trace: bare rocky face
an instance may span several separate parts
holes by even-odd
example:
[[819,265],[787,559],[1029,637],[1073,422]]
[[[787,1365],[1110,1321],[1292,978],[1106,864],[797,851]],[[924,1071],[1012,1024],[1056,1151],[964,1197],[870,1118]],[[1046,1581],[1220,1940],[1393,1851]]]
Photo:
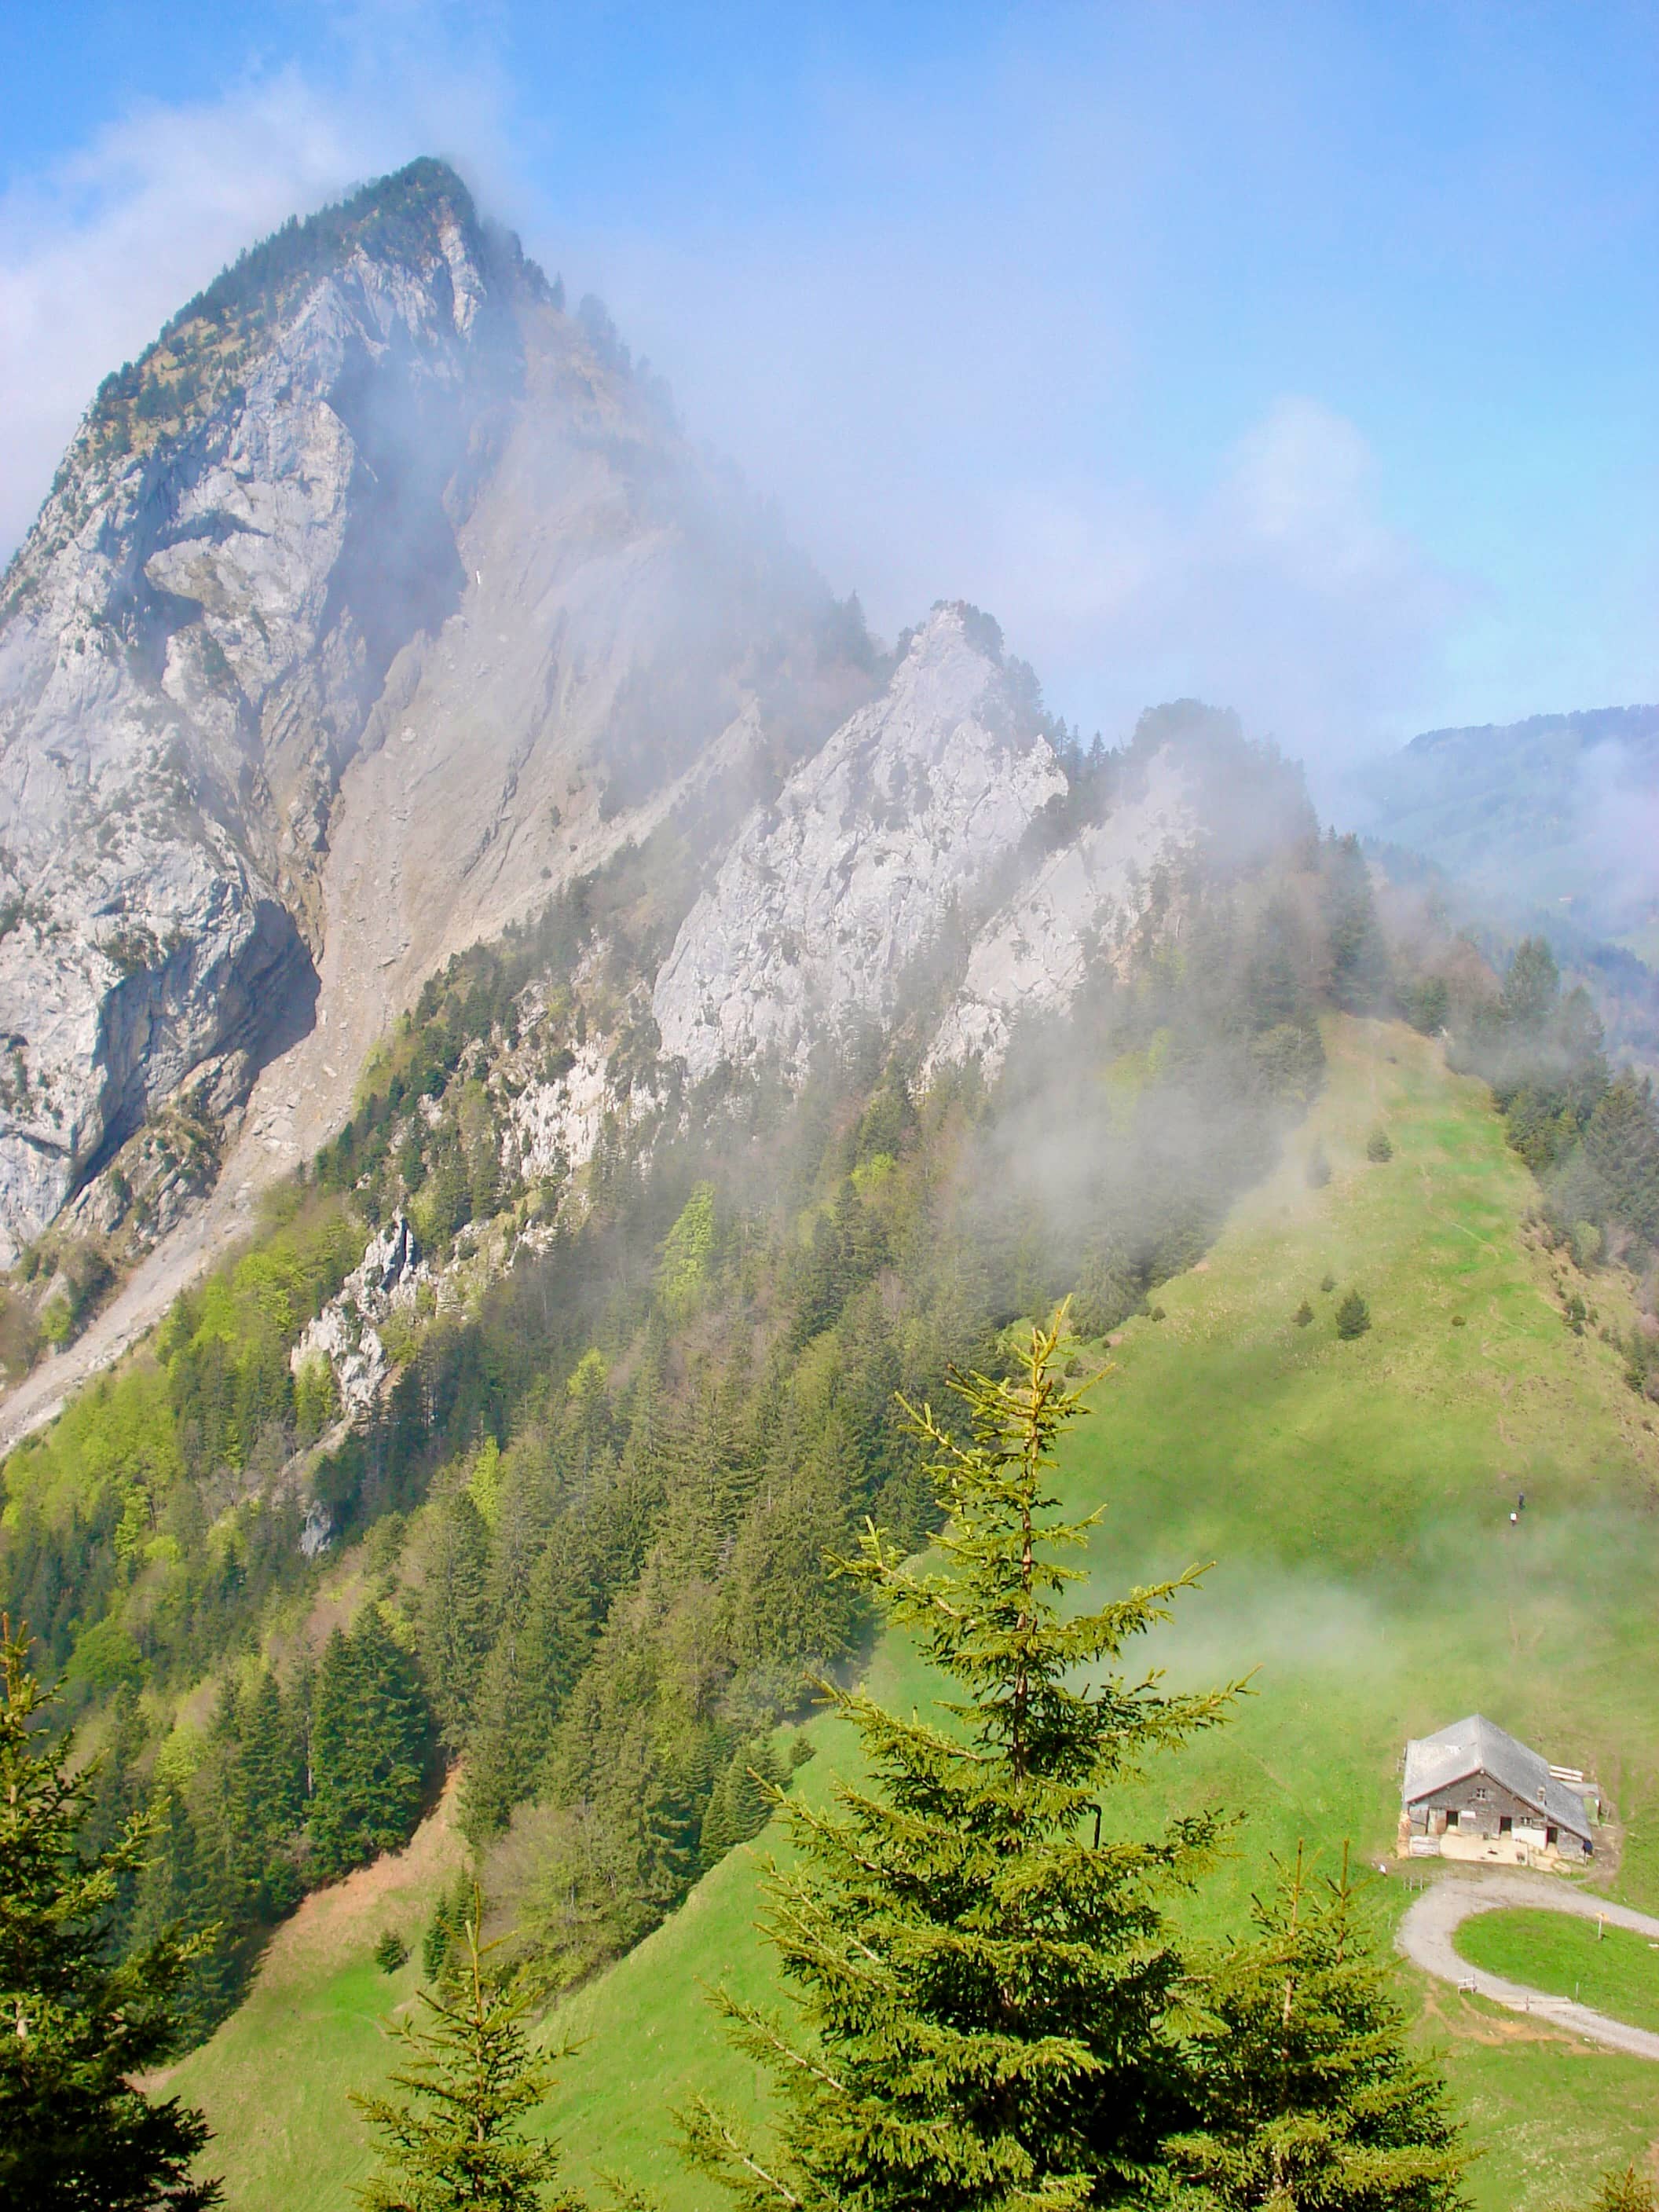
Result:
[[222,1121],[236,1112],[264,1062],[332,1011],[329,1066],[357,1059],[437,957],[524,910],[688,765],[750,702],[743,670],[802,658],[829,596],[805,563],[780,556],[748,507],[707,476],[598,317],[573,317],[511,240],[484,231],[458,179],[422,163],[313,227],[279,237],[187,310],[139,365],[111,381],[81,428],[43,514],[5,578],[0,680],[0,1258],[9,1260],[170,1097]]
[[769,1052],[799,1072],[811,1042],[850,1013],[884,1014],[904,965],[923,951],[952,897],[969,893],[1016,848],[1042,803],[1066,787],[1053,748],[1040,733],[1022,732],[1006,672],[971,635],[962,608],[942,606],[915,635],[884,694],[852,718],[742,828],[713,885],[688,918],[655,987],[653,1008],[666,1052],[683,1060],[693,1079]]

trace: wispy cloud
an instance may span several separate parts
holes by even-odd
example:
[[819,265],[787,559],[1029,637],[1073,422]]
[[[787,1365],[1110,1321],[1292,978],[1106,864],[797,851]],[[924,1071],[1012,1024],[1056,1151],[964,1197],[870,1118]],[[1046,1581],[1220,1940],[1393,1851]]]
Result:
[[1447,640],[1478,591],[1387,518],[1378,462],[1361,427],[1316,397],[1285,392],[1241,421],[1233,441],[1170,462],[1143,449],[1135,386],[1143,372],[1132,304],[1103,271],[1020,270],[1009,251],[994,301],[963,267],[891,228],[801,245],[796,268],[735,245],[676,256],[641,238],[582,240],[627,327],[670,369],[692,426],[739,457],[842,590],[856,585],[875,623],[891,633],[940,596],[968,596],[995,611],[1014,647],[1036,665],[1054,706],[1085,728],[1121,737],[1148,702],[1184,694],[1238,708],[1251,727],[1321,763],[1339,764],[1432,718],[1442,697]]
[[239,252],[285,221],[423,151],[446,151],[499,186],[507,179],[496,154],[500,85],[488,63],[442,55],[421,31],[416,9],[404,40],[376,54],[357,33],[345,42],[346,70],[324,89],[297,70],[247,78],[217,100],[191,106],[137,107],[53,169],[0,195],[0,560],[19,542],[46,490],[58,456],[102,376],[143,349],[173,312]]
[[[1550,101],[1489,90],[1486,48],[1423,73],[1416,42],[1337,12],[1059,9],[951,39],[805,40],[736,20],[696,27],[669,9],[659,39],[635,40],[598,0],[533,16],[495,0],[352,0],[299,70],[236,82],[216,104],[131,114],[54,172],[0,199],[0,547],[23,530],[95,384],[242,246],[291,212],[425,150],[453,157],[548,266],[605,295],[628,340],[671,379],[691,434],[736,459],[841,590],[858,586],[875,624],[890,634],[943,595],[990,607],[1069,720],[1120,735],[1146,702],[1186,692],[1240,708],[1251,727],[1328,764],[1427,725],[1646,693],[1652,657],[1639,614],[1654,558],[1639,468],[1585,477],[1561,376],[1506,382],[1486,365],[1530,362],[1510,325],[1534,330],[1534,192],[1504,164],[1533,150]],[[1574,212],[1543,271],[1559,292],[1596,240],[1630,230],[1564,184]],[[1412,136],[1450,95],[1469,108],[1480,161],[1434,136],[1428,169]]]

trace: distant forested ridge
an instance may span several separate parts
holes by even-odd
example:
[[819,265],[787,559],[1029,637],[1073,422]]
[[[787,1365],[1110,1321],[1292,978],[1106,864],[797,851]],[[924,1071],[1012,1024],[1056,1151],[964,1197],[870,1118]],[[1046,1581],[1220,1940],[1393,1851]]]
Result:
[[[1469,997],[1456,1012],[1451,1038],[1452,1060],[1490,1082],[1511,1145],[1540,1179],[1541,1221],[1547,1235],[1588,1273],[1608,1259],[1623,1262],[1645,1280],[1644,1315],[1625,1344],[1631,1387],[1659,1401],[1659,1331],[1652,1330],[1656,1258],[1659,1254],[1659,1109],[1650,1076],[1610,1068],[1597,1012],[1582,986],[1564,992],[1555,962],[1543,938],[1528,938],[1514,951],[1499,990]],[[1569,1302],[1568,1322],[1581,1333],[1588,1316],[1583,1295],[1575,1291]]]

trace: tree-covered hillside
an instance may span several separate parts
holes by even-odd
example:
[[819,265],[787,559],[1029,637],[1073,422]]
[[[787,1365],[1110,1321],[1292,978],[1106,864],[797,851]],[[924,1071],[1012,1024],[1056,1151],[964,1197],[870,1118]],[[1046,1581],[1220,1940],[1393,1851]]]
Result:
[[[1655,1660],[1653,1494],[1659,1448],[1614,1347],[1567,1324],[1575,1294],[1623,1324],[1634,1279],[1611,1264],[1586,1274],[1540,1233],[1536,1190],[1480,1083],[1448,1073],[1442,1047],[1393,1022],[1328,1020],[1322,1087],[1268,1176],[1238,1200],[1202,1262],[1158,1286],[1150,1309],[1078,1353],[1092,1411],[1058,1461],[1062,1511],[1103,1517],[1077,1559],[1084,1605],[1208,1559],[1217,1562],[1151,1653],[1178,1690],[1255,1671],[1232,1717],[1127,1791],[1115,1815],[1134,1835],[1175,1814],[1243,1814],[1229,1849],[1174,1915],[1186,1942],[1237,1935],[1298,1843],[1332,1876],[1351,1838],[1357,1880],[1386,1921],[1407,1902],[1391,1858],[1402,1741],[1474,1709],[1600,1779],[1613,1815],[1599,1878],[1648,1910],[1659,1899],[1659,1740],[1646,1687]],[[372,2163],[371,2143],[342,2109],[341,2087],[380,2082],[394,2057],[378,2023],[421,1984],[424,1935],[452,1902],[459,1855],[451,1800],[420,1829],[411,1850],[312,1897],[276,1934],[245,2006],[167,2082],[210,2114],[232,2206],[325,2212]],[[654,1934],[558,2002],[542,2032],[549,2050],[576,2045],[539,2119],[562,2143],[566,2177],[599,2202],[611,2172],[692,2212],[709,2193],[677,2160],[673,2113],[702,2094],[746,2128],[766,2123],[753,2063],[728,2048],[705,1989],[770,2007],[782,1998],[756,1926],[765,1855],[787,1849],[775,1828],[759,1847],[729,1852]],[[1469,2193],[1484,2212],[1588,2202],[1600,2171],[1642,2155],[1651,2132],[1651,2063],[1582,2051],[1546,2021],[1513,2020],[1401,1972],[1417,2042],[1440,2055],[1475,2150]],[[849,1728],[820,1711],[772,1736],[780,1768],[801,1735],[817,1754],[793,1773],[791,1798],[817,1809],[858,1767]],[[906,1636],[880,1639],[856,1680],[887,1711],[929,1717],[940,1686]],[[1357,1285],[1373,1318],[1364,1336],[1340,1339],[1334,1309]],[[388,1977],[373,1956],[386,1928],[413,1954]],[[1392,1155],[1367,1157],[1380,1127]]]
[[[547,1987],[583,1974],[637,1940],[763,1813],[747,1774],[773,1725],[805,1710],[812,1674],[858,1664],[867,1623],[823,1560],[869,1512],[908,1542],[931,1525],[893,1396],[935,1394],[952,1362],[995,1363],[1006,1324],[1069,1293],[1089,1334],[1109,1333],[1204,1247],[1319,1082],[1321,1006],[1383,1003],[1389,963],[1354,848],[1310,839],[1245,873],[1209,871],[1164,884],[1121,974],[1103,957],[1070,1018],[1028,1023],[997,1079],[918,1065],[927,1024],[826,1042],[799,1095],[766,1074],[679,1094],[631,1010],[672,891],[672,849],[585,885],[515,938],[453,963],[370,1073],[361,1109],[244,1257],[183,1297],[153,1342],[6,1463],[0,1577],[106,1754],[98,1781],[107,1828],[141,1802],[165,1807],[165,1851],[120,1914],[133,1939],[169,1914],[223,1931],[195,1998],[203,2025],[233,2001],[264,1931],[307,1889],[407,1834],[449,1763],[462,1761],[461,1820],[518,1911],[527,1966]],[[583,1176],[526,1171],[503,1138],[525,1072],[578,1056],[593,1024],[620,1038],[647,1104],[608,1126]],[[308,1334],[375,1228],[407,1218],[419,1240],[422,1280],[383,1324],[386,1368],[378,1396],[345,1420],[334,1369]],[[916,1008],[950,986],[948,947],[918,971]],[[342,1552],[359,1565],[349,1596],[338,1589]]]
[[[765,1068],[688,1090],[658,1057],[641,989],[696,878],[682,832],[671,827],[506,939],[452,961],[371,1067],[352,1121],[278,1200],[246,1255],[182,1297],[154,1340],[5,1463],[0,1580],[104,1755],[96,1784],[103,1833],[143,1805],[162,1817],[163,1850],[118,1904],[112,1940],[137,1943],[169,1920],[220,1931],[191,1996],[198,2029],[233,2005],[267,1933],[305,1893],[404,1838],[458,1762],[459,1818],[537,1989],[576,1981],[637,1942],[765,1813],[750,1771],[784,1773],[773,1730],[805,1715],[813,1678],[858,1668],[871,1631],[854,1594],[824,1567],[867,1515],[912,1545],[933,1525],[894,1401],[936,1396],[951,1365],[999,1366],[1009,1324],[1072,1296],[1080,1331],[1098,1342],[1139,1313],[1160,1321],[1159,1285],[1194,1264],[1320,1086],[1323,1013],[1407,1012],[1488,1064],[1522,1152],[1547,1127],[1556,1168],[1540,1218],[1581,1261],[1646,1264],[1652,1102],[1605,1069],[1593,1018],[1527,946],[1501,986],[1465,944],[1384,933],[1358,846],[1309,833],[1166,870],[1132,944],[1097,951],[1070,1013],[1023,1021],[999,1073],[928,1065],[926,1047],[970,934],[921,950],[896,1026],[824,1038],[799,1091]],[[538,1072],[579,1067],[603,1033],[612,1081],[592,1160],[580,1171],[525,1144],[514,1109]],[[348,1324],[342,1290],[371,1231],[391,1233],[406,1273],[397,1299]],[[1650,1336],[1623,1323],[1632,1387],[1648,1387]],[[1372,1315],[1352,1285],[1340,1334],[1361,1335]]]

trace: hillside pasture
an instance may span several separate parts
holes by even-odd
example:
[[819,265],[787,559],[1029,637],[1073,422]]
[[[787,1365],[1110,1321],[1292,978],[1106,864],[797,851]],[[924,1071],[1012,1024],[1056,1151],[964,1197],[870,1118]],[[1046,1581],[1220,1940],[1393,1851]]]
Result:
[[1609,1925],[1599,1930],[1595,1923],[1537,1908],[1484,1912],[1462,1923],[1455,1938],[1455,1949],[1472,1965],[1551,1995],[1579,2002],[1637,2027],[1659,2031],[1659,1944],[1632,1930]]
[[[1594,1877],[1636,1905],[1659,1907],[1659,1714],[1649,1694],[1659,1642],[1650,1595],[1659,1560],[1659,1442],[1613,1347],[1563,1320],[1564,1285],[1624,1328],[1629,1293],[1610,1273],[1583,1282],[1525,1226],[1535,1194],[1479,1085],[1447,1074],[1438,1048],[1395,1024],[1333,1023],[1327,1086],[1275,1173],[1239,1206],[1206,1262],[1158,1291],[1164,1318],[1141,1317],[1085,1356],[1103,1372],[1061,1468],[1066,1504],[1102,1512],[1079,1602],[1197,1563],[1217,1563],[1158,1640],[1157,1661],[1183,1683],[1249,1677],[1233,1722],[1127,1790],[1113,1817],[1133,1826],[1206,1803],[1240,1814],[1233,1851],[1182,1909],[1200,1940],[1240,1929],[1270,1862],[1306,1844],[1333,1872],[1345,1841],[1367,1866],[1383,1925],[1405,1905],[1404,1875],[1393,1855],[1403,1741],[1478,1709],[1548,1755],[1595,1772],[1618,1822]],[[764,1996],[771,1968],[754,1931],[767,1838],[725,1859],[664,1927],[549,2017],[549,2045],[572,2046],[550,2115],[579,2185],[616,2172],[686,2211],[704,2199],[674,2158],[671,2112],[696,2089],[752,2112],[759,2087],[724,2043],[704,1996],[716,1984]],[[399,2000],[413,1967],[376,1990],[364,1971],[374,1930],[346,1922],[300,1960],[277,1945],[247,2007],[174,2071],[173,2086],[206,2106],[233,2208],[323,2212],[363,2170],[365,2151],[343,2094],[384,2075],[388,2058],[367,2010]],[[1600,2171],[1646,2155],[1659,2111],[1656,2069],[1459,1997],[1402,1968],[1401,1992],[1444,2061],[1480,2155],[1469,2184],[1477,2206],[1534,2211],[1587,2197]],[[872,1685],[885,1699],[922,1704],[931,1686],[911,1652],[890,1638],[872,1660]],[[818,1721],[820,1754],[794,1786],[821,1794],[852,1755],[837,1724]],[[1337,1337],[1334,1310],[1351,1286],[1365,1297],[1373,1326],[1352,1341]],[[1386,1164],[1366,1159],[1367,1138],[1382,1126],[1393,1149]],[[1317,1142],[1333,1172],[1316,1188],[1305,1164]]]

